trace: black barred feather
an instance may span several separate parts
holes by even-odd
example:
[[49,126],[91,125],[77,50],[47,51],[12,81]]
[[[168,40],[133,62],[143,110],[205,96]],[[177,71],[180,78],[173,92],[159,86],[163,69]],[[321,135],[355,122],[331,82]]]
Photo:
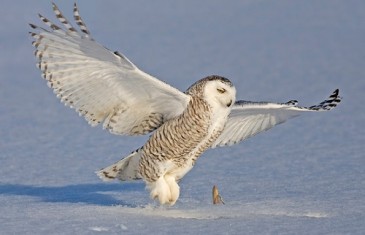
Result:
[[54,12],[58,20],[64,25],[67,30],[73,32],[77,32],[77,31],[69,22],[64,16],[57,6],[56,4],[52,3],[53,9]]
[[337,106],[341,101],[342,97],[339,96],[339,89],[336,89],[329,97],[327,100],[325,100],[319,104],[317,105],[311,106],[307,109],[318,111],[325,110],[330,110]]
[[90,32],[89,31],[81,17],[79,13],[79,11],[76,3],[74,3],[74,11],[73,9],[74,14],[74,18],[76,23],[77,23],[81,30],[86,36],[91,38]]
[[38,14],[39,18],[48,26],[53,30],[58,31],[56,30],[61,30],[61,28],[55,24],[53,23],[48,19],[40,14]]

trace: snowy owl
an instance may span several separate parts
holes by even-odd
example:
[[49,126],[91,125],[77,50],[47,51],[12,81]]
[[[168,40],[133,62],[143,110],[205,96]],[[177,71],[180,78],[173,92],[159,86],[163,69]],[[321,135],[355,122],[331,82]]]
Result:
[[125,135],[141,135],[152,133],[144,145],[116,163],[97,172],[98,176],[104,180],[118,179],[124,181],[142,179],[149,190],[151,198],[159,201],[159,203],[173,205],[179,197],[180,191],[178,183],[181,178],[192,169],[198,157],[207,149],[219,146],[232,145],[273,127],[304,112],[311,111],[325,111],[334,108],[341,100],[337,89],[324,101],[311,107],[299,107],[295,100],[284,103],[236,101],[236,90],[233,84],[226,78],[214,75],[202,79],[193,84],[184,93],[139,69],[121,53],[110,51],[95,41],[84,23],[75,4],[73,14],[79,30],[73,27],[54,3],[53,9],[57,19],[62,23],[63,29],[41,15],[38,16],[49,27],[47,29],[30,24],[34,32],[29,33],[34,38],[33,45],[36,49],[35,54],[38,60],[37,64],[49,86],[63,103],[76,110],[92,127],[102,123],[103,127],[114,134]]

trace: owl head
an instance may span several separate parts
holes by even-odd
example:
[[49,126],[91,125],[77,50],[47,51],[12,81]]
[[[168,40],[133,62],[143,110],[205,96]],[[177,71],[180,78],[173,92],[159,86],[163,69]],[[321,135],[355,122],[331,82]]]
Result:
[[217,75],[213,75],[204,78],[198,81],[191,86],[189,88],[186,93],[193,96],[197,96],[205,100],[211,107],[216,108],[214,107],[221,108],[230,108],[234,104],[236,95],[236,90],[232,83],[229,79]]

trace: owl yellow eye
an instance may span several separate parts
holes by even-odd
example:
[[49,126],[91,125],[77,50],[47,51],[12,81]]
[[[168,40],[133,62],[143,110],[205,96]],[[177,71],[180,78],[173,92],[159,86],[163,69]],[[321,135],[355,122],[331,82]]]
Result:
[[217,91],[222,94],[226,92],[226,89],[222,88],[217,88]]

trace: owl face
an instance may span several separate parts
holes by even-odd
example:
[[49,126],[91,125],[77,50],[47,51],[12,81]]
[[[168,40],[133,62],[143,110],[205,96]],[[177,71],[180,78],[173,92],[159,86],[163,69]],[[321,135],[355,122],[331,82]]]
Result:
[[206,100],[212,107],[223,108],[231,108],[235,101],[236,91],[235,87],[232,84],[229,80],[226,80],[219,79],[215,80],[207,81],[206,86],[205,84],[204,95]]

